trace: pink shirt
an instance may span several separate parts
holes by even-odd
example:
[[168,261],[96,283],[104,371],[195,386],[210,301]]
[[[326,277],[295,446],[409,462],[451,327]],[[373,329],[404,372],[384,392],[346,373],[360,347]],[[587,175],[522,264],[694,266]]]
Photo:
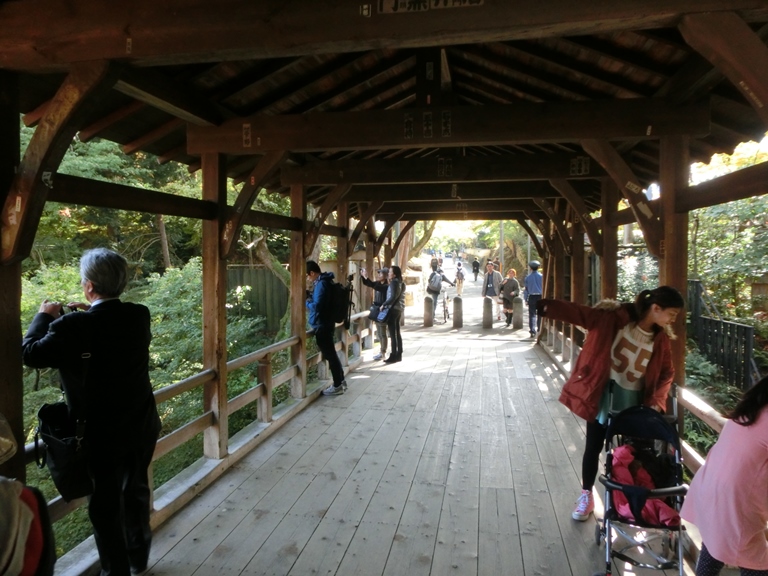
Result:
[[745,427],[728,420],[725,425],[716,444],[711,448],[704,465],[695,476],[681,511],[681,516],[698,527],[705,545],[714,558],[731,565],[756,570],[768,570],[768,543],[764,532],[768,518],[768,416],[765,408],[757,420],[751,427]]

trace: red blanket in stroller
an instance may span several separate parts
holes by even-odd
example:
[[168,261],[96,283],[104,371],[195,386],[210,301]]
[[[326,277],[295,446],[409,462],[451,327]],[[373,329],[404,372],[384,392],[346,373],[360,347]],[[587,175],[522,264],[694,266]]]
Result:
[[[621,484],[641,486],[652,490],[656,487],[650,475],[639,460],[635,460],[633,447],[625,444],[616,448],[613,452],[611,475],[612,480]],[[648,498],[642,510],[642,521],[649,524],[675,527],[680,525],[680,516],[676,510],[661,500]],[[626,496],[619,490],[612,490],[612,496],[616,511],[621,517],[631,521],[637,521],[632,512]]]

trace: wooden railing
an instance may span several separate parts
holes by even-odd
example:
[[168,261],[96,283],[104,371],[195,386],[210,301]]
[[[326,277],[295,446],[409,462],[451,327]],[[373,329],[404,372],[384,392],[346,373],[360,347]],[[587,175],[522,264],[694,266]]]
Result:
[[[201,459],[155,492],[152,525],[156,527],[232,466],[313,401],[322,390],[318,385],[303,398],[292,398],[276,408],[273,415],[272,393],[275,388],[299,375],[299,367],[294,364],[273,376],[271,360],[274,354],[301,344],[300,337],[294,336],[230,361],[226,364],[228,373],[258,362],[257,384],[227,402],[227,413],[232,413],[255,402],[259,402],[256,421],[228,439],[228,452],[225,458],[218,460],[206,459],[201,454]],[[371,334],[367,311],[353,315],[349,331],[341,327],[341,337],[335,348],[342,351],[342,363],[346,370],[352,371],[359,365],[366,337]],[[207,411],[167,434],[158,440],[152,461],[172,451],[215,424],[213,412]],[[182,394],[202,387],[217,378],[214,370],[206,370],[154,392],[158,405]],[[48,503],[52,522],[56,522],[83,504],[85,498],[66,503],[59,495]],[[25,445],[25,461],[28,466],[35,461],[34,443]],[[321,363],[320,353],[306,359],[307,368]],[[351,349],[355,358],[353,362],[348,361]]]
[[[543,318],[539,344],[562,373],[567,377],[570,372],[581,349],[579,345],[573,341],[573,334],[581,334],[583,340],[586,331],[579,327],[545,318]],[[686,409],[689,414],[703,421],[719,434],[725,422],[725,418],[689,389],[682,387],[676,387],[676,400],[678,405]],[[694,448],[681,439],[681,448],[683,463],[691,473],[695,474],[704,462],[704,456],[698,454]]]

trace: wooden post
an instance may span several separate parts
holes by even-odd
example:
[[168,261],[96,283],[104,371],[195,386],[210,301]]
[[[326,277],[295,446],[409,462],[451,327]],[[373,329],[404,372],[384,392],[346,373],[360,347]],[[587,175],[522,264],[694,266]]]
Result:
[[[688,221],[688,213],[679,214],[674,211],[676,195],[688,187],[689,171],[688,137],[665,137],[661,139],[660,158],[661,215],[664,226],[663,251],[664,257],[660,265],[660,282],[678,289],[683,295],[687,294]],[[680,313],[672,327],[678,338],[672,342],[672,359],[676,375],[675,380],[678,385],[685,386],[686,314]]]
[[[227,289],[226,261],[220,258],[220,242],[221,220],[203,220],[203,359],[204,369],[215,370],[216,378],[204,386],[203,411],[213,411],[215,423],[204,431],[204,453],[207,458],[221,459],[227,454],[228,434],[227,385],[226,295]],[[223,155],[212,153],[204,153],[201,160],[203,184],[203,199],[214,202],[219,206],[219,213],[223,215],[226,204],[226,178],[225,161]]]
[[597,300],[608,298],[616,298],[618,291],[618,269],[617,262],[618,240],[617,236],[618,232],[617,226],[611,224],[611,220],[617,209],[619,193],[615,184],[611,179],[605,178],[602,182],[601,198],[602,202],[602,217],[603,255],[601,259],[601,294]]
[[[304,256],[304,235],[303,228],[299,231],[291,231],[290,236],[290,300],[291,318],[290,322],[291,334],[299,338],[299,343],[291,348],[291,363],[297,367],[297,376],[292,379],[291,386],[291,393],[294,398],[306,398],[307,373],[306,360],[306,300],[305,296],[306,284],[306,268]],[[291,185],[291,216],[300,219],[302,223],[306,221],[306,214],[305,191],[303,185]]]
[[[0,266],[0,367],[0,408],[8,420],[19,449],[14,457],[0,467],[0,475],[17,479],[23,482],[26,480],[26,468],[24,464],[23,379],[21,356],[21,324],[20,320],[21,282],[21,262]],[[20,161],[18,87],[17,74],[0,71],[0,205],[3,205],[11,186]]]
[[[335,280],[343,284],[345,283],[349,272],[348,249],[350,233],[349,229],[348,206],[348,202],[340,202],[337,206],[336,210],[337,218],[337,225],[341,227],[345,230],[345,236],[336,238],[337,246],[337,261],[339,277]],[[348,334],[346,329],[342,324],[340,339],[342,345],[340,351],[341,355],[340,359],[343,367],[347,367],[349,363],[349,349]]]
[[[376,270],[379,268],[375,262],[374,246],[376,238],[374,218],[370,218],[367,224],[364,232],[365,238],[366,262],[366,267],[369,279],[376,282],[377,276]],[[373,334],[375,330],[375,324],[372,322],[368,322],[368,333],[363,342],[362,349],[373,349]],[[366,288],[365,295],[362,301],[363,310],[369,309],[373,302],[373,290]]]
[[[553,279],[554,289],[554,299],[563,299],[565,296],[565,266],[566,258],[565,247],[559,237],[555,236],[554,245],[554,253],[552,258],[554,271]],[[553,332],[554,341],[553,351],[560,354],[563,350],[563,342],[565,337],[564,322],[555,320]]]
[[[572,241],[571,248],[571,274],[570,291],[571,301],[577,303],[582,304],[586,304],[586,287],[585,268],[584,245],[584,228],[579,217],[575,216],[572,226],[571,237]],[[572,367],[576,357],[574,351],[580,332],[575,326],[571,325],[569,331],[569,338],[570,344],[568,348],[567,358],[564,350],[563,357],[563,361],[571,361]]]
[[273,394],[271,354],[267,354],[259,363],[257,372],[258,376],[258,381],[265,385],[265,394],[259,398],[258,410],[259,418],[262,422],[267,423],[272,422],[272,402]]

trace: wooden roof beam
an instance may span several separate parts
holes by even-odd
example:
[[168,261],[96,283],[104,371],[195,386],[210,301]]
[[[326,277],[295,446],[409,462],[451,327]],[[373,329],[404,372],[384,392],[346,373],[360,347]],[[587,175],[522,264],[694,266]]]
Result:
[[528,199],[540,197],[551,198],[558,197],[549,185],[541,180],[528,182],[432,184],[376,185],[355,185],[344,199],[351,202],[374,201],[384,198],[388,201],[400,202],[421,201],[496,200],[502,200],[509,199],[513,200]]
[[541,180],[555,178],[592,178],[606,176],[604,169],[586,154],[525,154],[488,157],[461,157],[441,155],[400,160],[358,160],[313,162],[300,166],[286,166],[281,171],[281,185],[301,184],[310,185],[344,183],[364,183],[368,184],[403,183],[477,182]]
[[385,47],[419,47],[554,36],[573,36],[623,30],[674,27],[684,13],[730,10],[740,10],[749,18],[766,18],[768,7],[754,0],[669,0],[648,5],[647,0],[596,0],[586,3],[558,0],[545,3],[519,3],[501,2],[455,8],[390,14],[375,10],[376,3],[367,4],[368,10],[352,10],[343,3],[328,3],[319,8],[315,0],[295,0],[287,11],[283,0],[240,0],[228,2],[226,11],[214,2],[196,4],[193,11],[185,0],[134,0],[129,3],[106,3],[95,0],[82,0],[75,9],[57,0],[41,0],[34,5],[33,18],[26,3],[8,2],[0,3],[0,20],[5,24],[0,45],[0,67],[12,70],[64,70],[69,63],[93,59],[94,53],[107,60],[131,59],[140,66],[163,65],[222,60],[245,60],[375,49]]
[[382,216],[386,217],[385,222],[389,222],[391,218],[395,218],[395,221],[399,220],[418,221],[431,221],[435,220],[444,221],[475,221],[490,220],[494,221],[503,220],[516,220],[524,216],[523,212],[519,211],[511,211],[495,212],[479,211],[465,213],[459,212],[439,214],[429,213],[411,213],[396,215],[387,213]]
[[[181,119],[173,118],[173,119],[144,134],[138,138],[128,143],[121,146],[123,153],[128,155],[132,154],[153,143],[184,127],[185,123]],[[199,163],[196,168],[199,169]],[[191,171],[192,165],[189,166]]]
[[734,13],[719,12],[717,13],[691,14],[684,16],[679,26],[680,31],[687,43],[703,56],[728,78],[754,108],[768,128],[768,80],[765,76],[765,72],[768,68],[768,48],[761,39],[740,16]]
[[536,205],[533,200],[529,201],[522,200],[518,201],[499,201],[491,203],[484,201],[462,201],[451,202],[426,202],[422,201],[406,202],[393,202],[385,201],[383,206],[376,215],[380,217],[384,213],[402,213],[406,214],[417,213],[426,213],[441,214],[457,212],[461,213],[481,210],[486,212],[536,210]]
[[223,117],[207,98],[197,94],[195,88],[173,81],[160,73],[152,70],[140,70],[126,66],[121,69],[119,78],[115,85],[117,91],[182,120],[201,126],[214,126],[220,124]]
[[460,146],[575,141],[587,138],[609,140],[658,138],[667,135],[706,135],[709,131],[709,103],[704,102],[682,106],[673,106],[659,99],[628,99],[587,102],[552,102],[544,104],[524,102],[497,106],[416,108],[399,110],[270,116],[259,115],[229,120],[219,127],[188,126],[188,153],[195,155],[211,152],[239,155],[247,155],[277,149],[294,151],[371,149],[388,147],[404,149],[456,147]]

